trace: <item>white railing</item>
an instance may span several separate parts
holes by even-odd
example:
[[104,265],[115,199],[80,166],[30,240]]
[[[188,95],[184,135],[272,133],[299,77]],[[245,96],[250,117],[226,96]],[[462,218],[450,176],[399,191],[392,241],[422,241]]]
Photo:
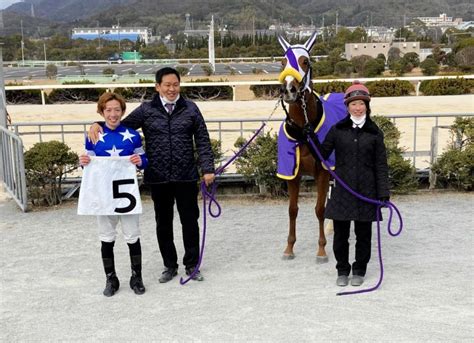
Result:
[[[103,89],[112,90],[116,88],[155,88],[155,83],[108,83],[106,84],[89,84],[67,85],[58,84],[52,85],[12,85],[4,87],[6,91],[13,90],[40,90],[41,94],[42,104],[45,105],[45,91],[55,89]],[[335,81],[350,82],[357,80],[361,82],[388,80],[405,80],[416,84],[416,95],[419,96],[419,89],[422,81],[429,80],[444,79],[442,78],[455,79],[461,77],[467,79],[474,79],[474,74],[469,75],[453,76],[426,76],[396,77],[356,78],[334,79],[315,79],[311,81],[314,83],[327,83]],[[233,94],[232,99],[236,102],[236,87],[258,85],[280,85],[279,81],[231,81],[195,82],[182,82],[181,87],[191,87],[195,86],[199,87],[214,86],[228,86],[232,88]]]
[[[64,66],[82,64],[82,65],[103,64],[109,64],[109,60],[77,60],[55,61],[33,60],[29,60],[25,61],[4,61],[3,63],[4,67],[43,66],[43,67],[49,64],[53,64],[59,66]],[[122,63],[129,64],[150,64],[154,65],[185,64],[208,64],[209,62],[208,58],[188,58],[186,59],[147,59],[127,60]],[[269,57],[240,57],[220,58],[216,58],[216,63],[222,63],[259,62],[276,62],[281,60],[282,56],[273,56]],[[328,56],[326,55],[316,55],[310,57],[314,60],[319,60]]]
[[12,196],[23,211],[27,211],[27,199],[26,180],[24,163],[23,144],[19,136],[4,127],[0,126],[0,160],[1,164],[0,169],[0,179],[10,195]]
[[[403,155],[407,158],[411,159],[412,165],[420,169],[424,169],[422,166],[428,161],[433,162],[440,153],[438,139],[438,135],[431,135],[431,141],[425,139],[420,142],[419,136],[425,136],[431,134],[432,128],[440,127],[439,120],[445,118],[466,117],[473,117],[474,113],[468,112],[457,113],[405,114],[384,115],[384,117],[390,118],[396,125],[398,121],[405,120],[409,120],[412,124],[404,125],[414,129],[410,132],[405,132],[401,135],[407,135],[407,139],[405,139],[406,150]],[[54,139],[59,140],[67,144],[70,142],[67,136],[74,136],[79,139],[82,148],[84,134],[90,125],[90,121],[72,121],[70,122],[20,122],[12,124],[10,128],[14,131],[16,135],[26,137],[36,136],[38,138],[33,140],[29,139],[30,143],[35,142],[42,142],[45,135],[48,140]],[[206,121],[211,137],[217,139],[223,143],[223,151],[227,154],[232,151],[233,144],[238,137],[245,137],[255,131],[264,118],[257,118],[241,119],[237,118],[229,119],[225,119],[208,119]],[[268,128],[277,128],[283,117],[271,119]],[[418,122],[424,119],[433,119],[430,127],[425,122],[423,128],[419,127]],[[424,157],[424,160],[419,161],[420,157]],[[224,156],[228,158],[232,156]]]

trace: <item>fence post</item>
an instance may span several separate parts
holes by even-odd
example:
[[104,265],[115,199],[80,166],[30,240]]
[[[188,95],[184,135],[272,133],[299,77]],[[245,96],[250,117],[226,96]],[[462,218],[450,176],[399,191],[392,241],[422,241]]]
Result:
[[438,126],[434,126],[432,129],[431,135],[430,152],[430,158],[429,179],[429,189],[431,190],[435,189],[436,185],[436,174],[432,172],[432,167],[436,160],[438,149]]
[[416,96],[419,96],[419,91],[421,84],[421,80],[418,80],[416,87]]
[[236,87],[237,86],[233,85],[232,86],[233,97],[232,98],[235,103],[236,100]]
[[47,104],[45,102],[45,93],[44,89],[41,89],[41,97],[42,105],[43,105]]

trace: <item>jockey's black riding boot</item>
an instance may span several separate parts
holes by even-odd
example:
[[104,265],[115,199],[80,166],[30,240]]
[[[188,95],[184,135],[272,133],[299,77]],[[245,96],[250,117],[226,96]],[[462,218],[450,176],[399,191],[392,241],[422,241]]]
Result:
[[119,289],[120,283],[115,272],[112,272],[106,275],[106,286],[103,292],[104,296],[110,297],[114,295],[117,290]]
[[106,276],[106,285],[103,294],[108,297],[113,296],[118,289],[119,289],[120,283],[118,279],[115,271],[114,260],[114,256],[113,252],[114,242],[105,242],[101,241],[102,245],[101,250],[102,258],[104,269]]
[[141,273],[142,269],[142,260],[140,240],[138,238],[137,242],[132,244],[128,244],[129,248],[131,263],[131,270],[130,287],[136,294],[140,295],[145,293],[145,286],[144,286]]

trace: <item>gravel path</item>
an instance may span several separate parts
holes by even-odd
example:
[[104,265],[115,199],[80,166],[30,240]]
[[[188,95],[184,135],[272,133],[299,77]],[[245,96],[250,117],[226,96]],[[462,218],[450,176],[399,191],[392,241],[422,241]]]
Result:
[[[319,265],[315,264],[316,234],[312,199],[301,200],[297,232],[296,259],[287,262],[281,259],[287,236],[287,206],[285,201],[259,200],[222,200],[223,212],[219,219],[209,221],[207,242],[202,271],[207,280],[180,286],[178,278],[166,284],[157,283],[163,265],[156,244],[152,204],[149,199],[144,199],[144,213],[141,220],[144,267],[143,275],[147,291],[144,296],[136,296],[128,287],[129,270],[128,253],[123,237],[119,236],[116,246],[117,273],[123,285],[113,298],[105,298],[101,293],[105,283],[100,258],[100,251],[94,218],[75,215],[76,203],[72,200],[59,208],[22,214],[11,199],[0,197],[1,271],[0,342],[23,341],[247,341],[295,342],[306,341],[453,341],[474,341],[473,282],[473,195],[462,193],[420,193],[416,195],[394,197],[405,219],[405,230],[399,237],[391,238],[383,225],[382,241],[386,275],[381,288],[375,292],[353,296],[337,297],[336,276],[332,251],[332,235],[328,239],[329,264]],[[375,284],[379,275],[374,234],[374,249],[366,280],[366,286]],[[182,258],[181,233],[175,228],[178,255]]]

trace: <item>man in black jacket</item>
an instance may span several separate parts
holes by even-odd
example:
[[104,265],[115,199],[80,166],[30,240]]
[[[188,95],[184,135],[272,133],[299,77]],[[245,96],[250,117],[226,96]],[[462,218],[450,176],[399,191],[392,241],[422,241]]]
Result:
[[[194,102],[187,100],[180,96],[180,74],[173,68],[165,67],[156,72],[156,93],[151,102],[143,103],[122,121],[122,125],[135,129],[142,128],[145,138],[145,147],[149,162],[149,166],[145,169],[144,182],[150,185],[155,212],[157,239],[165,268],[159,280],[160,283],[169,282],[178,272],[177,254],[173,238],[173,209],[176,202],[181,223],[185,252],[183,260],[187,276],[192,274],[198,262],[199,254],[199,228],[198,224],[199,210],[197,201],[199,176],[194,151],[197,150],[199,164],[206,186],[214,182],[214,159],[206,124],[200,111]],[[192,279],[199,281],[203,280],[202,274],[197,270]],[[93,125],[91,132],[98,127]]]

